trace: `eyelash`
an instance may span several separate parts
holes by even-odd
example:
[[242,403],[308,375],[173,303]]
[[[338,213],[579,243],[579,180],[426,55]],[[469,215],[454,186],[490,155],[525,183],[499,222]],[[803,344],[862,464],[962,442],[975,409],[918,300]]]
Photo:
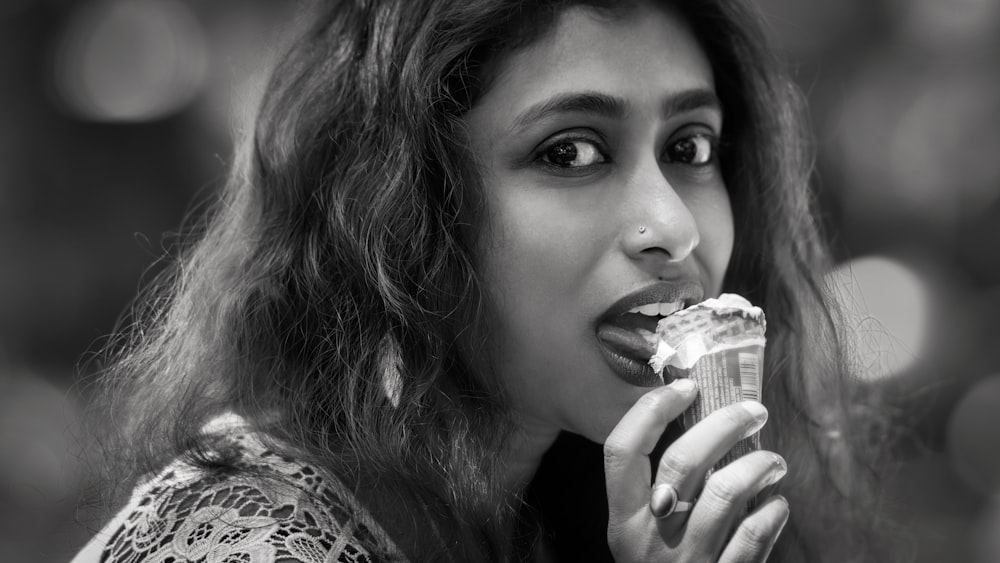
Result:
[[699,162],[691,163],[675,161],[666,161],[669,162],[675,162],[689,166],[699,168],[713,165],[717,161],[719,143],[716,135],[702,131],[697,131],[679,138],[668,144],[664,152],[676,147],[683,142],[697,140],[704,140],[707,144],[708,156],[704,162]]
[[[602,142],[591,137],[578,134],[568,134],[568,135],[557,137],[542,145],[535,155],[534,160],[547,167],[561,173],[584,173],[596,166],[607,163],[611,160],[603,146]],[[600,160],[592,164],[580,166],[564,166],[548,160],[548,158],[552,150],[561,145],[568,145],[577,143],[584,143],[592,146]]]
[[[579,134],[572,134],[555,138],[540,147],[533,159],[540,164],[556,172],[564,174],[585,174],[595,167],[612,161],[601,141]],[[680,164],[694,168],[702,168],[714,165],[717,160],[720,143],[718,136],[711,132],[699,130],[672,140],[664,149],[664,162]],[[592,164],[580,166],[565,166],[552,162],[547,158],[552,150],[560,145],[570,144],[585,143],[594,147],[601,160]],[[704,162],[694,163],[687,163],[677,160],[666,159],[666,153],[683,142],[697,139],[707,141],[709,154]]]

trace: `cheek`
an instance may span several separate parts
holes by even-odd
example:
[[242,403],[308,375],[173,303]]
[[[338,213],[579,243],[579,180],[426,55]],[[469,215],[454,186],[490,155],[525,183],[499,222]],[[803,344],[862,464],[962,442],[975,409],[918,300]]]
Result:
[[587,243],[594,239],[595,220],[592,211],[568,194],[555,190],[547,191],[536,186],[505,185],[502,189],[494,189],[488,198],[487,236],[482,247],[482,255],[492,295],[507,300],[529,300],[541,305],[552,299],[554,293],[571,293],[579,289],[586,280],[585,274],[597,259],[595,245]]
[[697,252],[701,258],[712,279],[717,280],[721,289],[721,279],[724,275],[730,260],[734,244],[734,219],[728,194],[723,186],[692,197],[688,203],[695,215],[699,230],[700,242]]
[[587,289],[593,282],[593,270],[599,259],[598,245],[594,244],[593,219],[587,211],[574,208],[574,203],[555,191],[507,184],[489,194],[490,213],[486,223],[487,229],[481,249],[485,285],[491,302],[496,323],[492,345],[496,364],[507,384],[517,387],[516,395],[541,400],[549,395],[563,371],[565,358],[577,355],[586,341],[584,312],[590,300]]

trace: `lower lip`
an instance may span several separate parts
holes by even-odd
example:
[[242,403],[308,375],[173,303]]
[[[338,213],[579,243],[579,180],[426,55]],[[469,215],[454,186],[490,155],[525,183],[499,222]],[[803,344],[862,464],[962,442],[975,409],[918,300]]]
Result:
[[619,378],[632,385],[643,387],[654,387],[663,385],[661,378],[655,374],[651,366],[620,354],[611,348],[602,340],[598,337],[599,348],[604,359]]

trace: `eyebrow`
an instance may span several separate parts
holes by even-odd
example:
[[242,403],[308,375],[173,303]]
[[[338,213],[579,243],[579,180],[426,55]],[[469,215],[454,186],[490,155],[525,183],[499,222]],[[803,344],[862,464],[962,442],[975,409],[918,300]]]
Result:
[[[538,120],[558,113],[588,113],[615,119],[625,119],[629,109],[629,103],[622,98],[598,92],[578,92],[558,95],[532,106],[524,112],[514,121],[511,130],[517,131]],[[661,115],[667,116],[703,108],[722,112],[721,102],[713,90],[706,88],[696,88],[671,94],[664,102],[661,108]]]

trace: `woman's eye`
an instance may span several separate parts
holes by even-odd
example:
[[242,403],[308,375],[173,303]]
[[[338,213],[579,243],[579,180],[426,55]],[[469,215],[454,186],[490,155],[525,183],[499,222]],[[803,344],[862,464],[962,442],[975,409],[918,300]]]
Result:
[[699,133],[681,139],[668,146],[665,154],[667,162],[674,162],[696,166],[708,164],[714,159],[714,143],[712,138],[708,135]]
[[604,162],[604,156],[592,142],[585,140],[563,140],[550,145],[541,156],[543,161],[556,166],[566,168],[575,168],[584,167]]

